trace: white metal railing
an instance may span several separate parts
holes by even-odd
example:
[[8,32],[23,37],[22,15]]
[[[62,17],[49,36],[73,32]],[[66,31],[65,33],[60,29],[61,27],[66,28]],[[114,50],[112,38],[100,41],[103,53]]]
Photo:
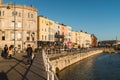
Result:
[[55,68],[50,64],[50,63],[49,59],[46,53],[45,52],[44,48],[42,51],[42,55],[45,66],[45,67],[47,74],[47,80],[59,80],[53,69]]

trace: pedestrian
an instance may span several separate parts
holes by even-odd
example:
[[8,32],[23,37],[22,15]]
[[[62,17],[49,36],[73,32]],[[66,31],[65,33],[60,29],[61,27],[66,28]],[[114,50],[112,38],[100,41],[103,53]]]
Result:
[[7,54],[8,48],[7,43],[4,47],[4,58],[7,58],[8,52]]
[[11,44],[8,50],[8,59],[11,59],[13,54],[13,46]]
[[30,44],[29,45],[28,43],[27,48],[26,50],[28,59],[27,60],[28,64],[32,64],[34,56],[33,51],[33,50]]

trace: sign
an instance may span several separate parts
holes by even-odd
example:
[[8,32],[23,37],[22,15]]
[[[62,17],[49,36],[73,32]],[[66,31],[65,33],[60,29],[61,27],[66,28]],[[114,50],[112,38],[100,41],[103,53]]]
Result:
[[68,46],[72,45],[72,43],[73,42],[69,41],[67,43]]

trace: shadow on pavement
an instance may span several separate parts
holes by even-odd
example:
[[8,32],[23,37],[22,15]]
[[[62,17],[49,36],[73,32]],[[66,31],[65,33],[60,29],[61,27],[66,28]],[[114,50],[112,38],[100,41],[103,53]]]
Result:
[[26,64],[26,57],[25,57],[21,60],[14,57],[11,58],[19,62],[20,63]]
[[0,80],[8,80],[8,78],[5,72],[3,71],[1,72],[0,73]]
[[[0,80],[12,80],[8,77],[12,77],[8,74],[10,74],[14,72],[14,75],[12,76],[17,76],[15,77],[19,76],[18,79],[21,80],[31,80],[31,78],[35,78],[30,76],[32,74],[36,76],[35,79],[40,80],[46,80],[46,78],[42,75],[45,74],[46,74],[44,70],[44,67],[42,63],[37,61],[40,61],[38,60],[40,58],[37,57],[38,58],[37,60],[36,58],[36,54],[33,59],[33,64],[28,64],[27,60],[27,58],[28,60],[27,55],[23,55],[20,57],[13,56],[11,59],[8,59],[2,60],[8,62],[10,68],[7,69],[7,71],[1,71],[0,74]],[[11,62],[15,63],[13,64],[9,63]],[[25,70],[20,70],[23,68]],[[41,74],[40,72],[41,70]]]
[[[27,79],[27,75],[30,70],[30,69],[32,65],[31,63],[28,68],[26,70],[23,76],[22,80],[23,80]],[[25,54],[23,57],[27,58],[27,56]],[[34,59],[33,60],[34,62]]]

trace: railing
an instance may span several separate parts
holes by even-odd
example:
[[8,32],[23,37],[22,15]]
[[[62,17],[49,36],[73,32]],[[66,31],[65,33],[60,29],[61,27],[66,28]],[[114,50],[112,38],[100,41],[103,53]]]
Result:
[[47,72],[47,80],[59,80],[53,69],[54,69],[52,65],[51,66],[48,56],[47,58],[47,53],[46,55],[44,48],[42,51],[43,60],[45,65],[45,68]]
[[87,52],[93,50],[100,49],[102,48],[85,48],[81,49],[83,48],[80,48],[76,49],[63,49],[57,50],[59,49],[52,50],[54,49],[48,49],[46,50],[46,54],[58,54],[61,53],[59,54],[64,53],[70,53],[68,54],[73,53],[78,53]]

